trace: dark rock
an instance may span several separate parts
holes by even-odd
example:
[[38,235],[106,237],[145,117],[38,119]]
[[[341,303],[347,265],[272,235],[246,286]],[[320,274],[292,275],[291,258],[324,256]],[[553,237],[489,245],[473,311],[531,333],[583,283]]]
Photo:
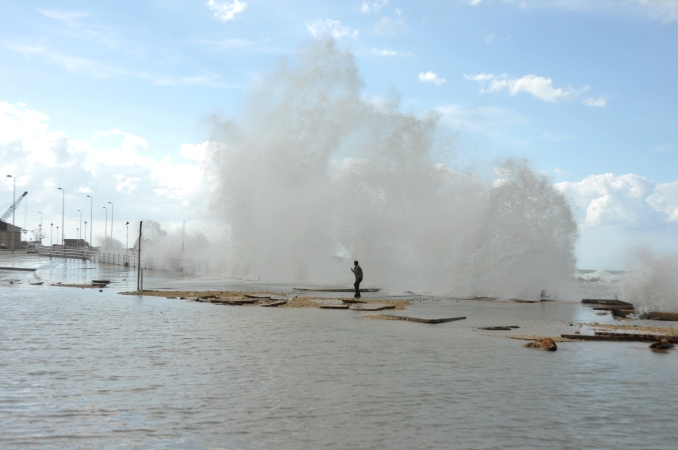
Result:
[[661,341],[653,343],[649,347],[652,349],[662,350],[666,350],[674,348],[674,345],[670,343],[667,339],[662,339]]
[[528,348],[534,348],[549,351],[556,351],[557,347],[556,343],[550,338],[545,338],[540,340],[539,340],[525,344],[524,346]]

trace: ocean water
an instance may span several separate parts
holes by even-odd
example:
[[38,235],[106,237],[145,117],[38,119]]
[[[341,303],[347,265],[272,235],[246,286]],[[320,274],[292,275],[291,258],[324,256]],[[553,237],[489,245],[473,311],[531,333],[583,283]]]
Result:
[[[5,448],[86,448],[367,449],[622,448],[675,449],[674,396],[678,355],[652,353],[644,343],[562,342],[554,353],[523,348],[524,341],[504,338],[505,332],[480,332],[475,326],[518,325],[524,331],[567,330],[572,322],[610,321],[575,302],[527,304],[439,300],[416,302],[405,313],[422,317],[467,316],[466,320],[437,325],[362,319],[362,312],[220,306],[161,298],[117,295],[125,287],[124,274],[114,267],[90,273],[106,273],[119,287],[99,290],[28,285],[35,280],[33,273],[0,272],[0,447]],[[82,266],[46,266],[38,275],[71,278]],[[188,279],[179,283],[159,275],[147,279],[157,287],[190,286]]]

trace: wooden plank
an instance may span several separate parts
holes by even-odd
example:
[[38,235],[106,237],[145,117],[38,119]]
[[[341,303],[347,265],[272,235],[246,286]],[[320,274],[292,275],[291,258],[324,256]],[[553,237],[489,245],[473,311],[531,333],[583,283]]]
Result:
[[511,331],[509,330],[520,328],[519,326],[496,326],[492,327],[478,327],[477,329],[482,330],[486,330],[493,331],[498,330],[507,331]]
[[217,304],[230,305],[236,305],[253,304],[257,302],[257,299],[248,299],[244,298],[234,299],[227,299],[215,298],[209,300],[209,303]]
[[368,304],[353,304],[348,307],[352,310],[365,311],[378,311],[382,310],[395,309],[395,305],[377,304],[372,304],[366,303]]
[[331,305],[321,305],[320,308],[325,309],[342,309],[344,310],[349,309],[349,305],[341,305],[333,304]]
[[271,295],[263,294],[246,294],[248,293],[244,294],[246,298],[263,299],[270,299],[271,297]]
[[660,335],[642,334],[620,333],[607,333],[603,334],[589,335],[565,334],[561,334],[561,337],[574,340],[599,341],[614,341],[637,342],[657,342],[665,339],[672,343],[678,343],[678,336],[668,336]]
[[276,301],[267,303],[263,303],[259,304],[259,306],[266,307],[275,307],[283,305],[287,303],[287,300],[282,300],[280,301]]
[[19,271],[35,271],[38,270],[34,268],[30,268],[12,267],[0,267],[0,270]]
[[666,312],[650,312],[649,314],[649,318],[653,320],[672,321],[678,321],[678,313]]
[[615,299],[582,299],[581,303],[586,304],[606,305],[613,306],[628,306],[633,307],[633,304]]
[[394,319],[401,320],[415,322],[430,324],[436,324],[449,322],[454,321],[463,320],[467,318],[465,317],[444,318],[438,319],[427,319],[411,317],[400,316],[392,315],[383,315],[389,317],[396,318]]
[[[321,292],[355,292],[354,288],[292,288],[298,291]],[[360,288],[360,293],[373,292],[378,292],[381,290],[378,288]]]

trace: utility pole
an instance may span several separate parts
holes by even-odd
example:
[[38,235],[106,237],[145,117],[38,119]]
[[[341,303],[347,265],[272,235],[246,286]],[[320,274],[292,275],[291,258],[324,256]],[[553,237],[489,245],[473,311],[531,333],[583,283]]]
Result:
[[143,221],[140,221],[139,233],[138,246],[137,272],[137,291],[140,292],[142,291],[141,276],[141,257],[142,235],[142,227]]
[[91,195],[87,195],[91,200],[90,213],[91,211],[90,218],[90,239],[89,243],[91,247],[92,244],[92,240],[93,220],[93,198]]
[[65,190],[62,188],[58,188],[58,190],[62,190],[62,228],[61,226],[62,232],[62,246],[64,246],[64,227],[65,199]]
[[[6,176],[13,179],[13,200],[12,221],[12,225],[15,226],[15,219],[16,201],[15,197],[16,189],[16,179],[13,175],[8,175]],[[15,232],[13,230],[11,234],[12,236],[12,255],[14,255],[15,242],[14,235]]]
[[127,267],[129,266],[128,257],[128,241],[129,225],[129,221],[127,221],[126,224],[126,237],[125,256],[125,267]]
[[[82,214],[81,210],[77,210],[80,214],[80,225],[79,230],[78,237],[79,241],[81,239],[82,223]],[[78,244],[79,246],[79,243]]]

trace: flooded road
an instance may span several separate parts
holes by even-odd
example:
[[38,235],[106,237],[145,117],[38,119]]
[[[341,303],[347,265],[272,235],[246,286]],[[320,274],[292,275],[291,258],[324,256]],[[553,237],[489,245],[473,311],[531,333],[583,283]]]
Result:
[[[606,320],[576,303],[519,304],[442,301],[414,303],[406,313],[421,316],[467,316],[468,320],[432,326],[400,321],[366,320],[356,311],[218,306],[163,298],[118,295],[116,291],[128,288],[119,268],[94,268],[120,282],[103,291],[28,284],[35,281],[35,273],[0,272],[0,443],[3,448],[189,448],[262,449],[337,448],[342,449],[485,448],[675,448],[675,397],[678,360],[676,353],[655,354],[644,343],[606,342],[558,343],[559,351],[550,353],[523,348],[524,341],[503,338],[504,332],[478,332],[474,327],[496,325],[568,328],[568,322]],[[43,268],[42,274],[74,276],[77,266]],[[176,280],[155,278],[171,287]]]

